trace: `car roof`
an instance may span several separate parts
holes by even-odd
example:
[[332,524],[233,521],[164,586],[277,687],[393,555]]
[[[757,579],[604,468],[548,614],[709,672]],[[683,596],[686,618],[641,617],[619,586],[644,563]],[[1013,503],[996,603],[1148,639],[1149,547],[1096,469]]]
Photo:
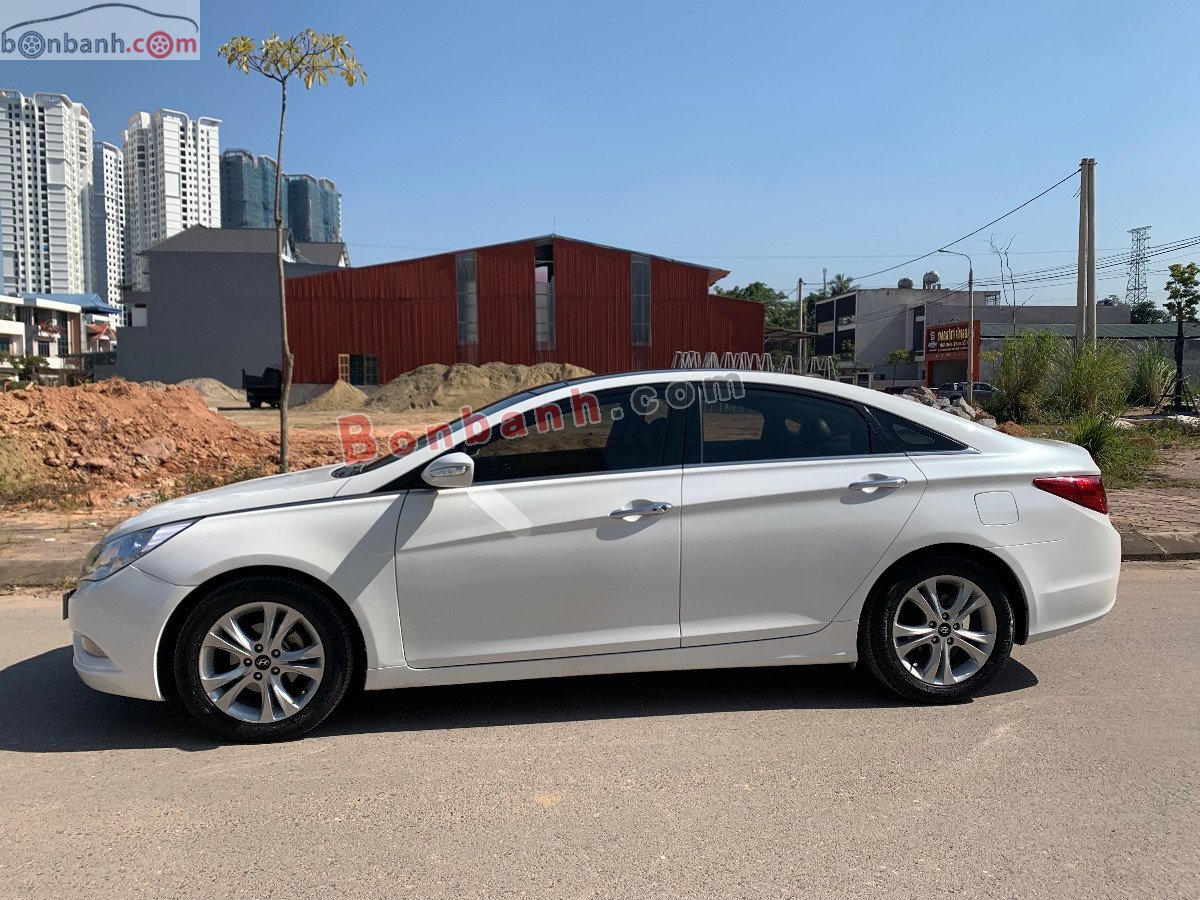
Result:
[[1021,440],[954,415],[895,394],[822,378],[817,376],[730,369],[659,369],[586,376],[559,382],[560,387],[577,389],[594,384],[598,388],[635,386],[646,382],[722,380],[735,380],[750,384],[786,387],[858,403],[883,410],[926,426],[977,449],[1001,451],[1015,449],[1021,446]]

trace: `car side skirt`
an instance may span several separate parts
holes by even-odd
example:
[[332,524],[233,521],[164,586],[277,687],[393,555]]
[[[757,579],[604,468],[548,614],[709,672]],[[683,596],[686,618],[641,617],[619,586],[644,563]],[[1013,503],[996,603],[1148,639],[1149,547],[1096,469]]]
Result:
[[565,658],[462,665],[425,669],[396,666],[368,669],[364,689],[371,690],[621,673],[840,663],[856,663],[858,621],[834,621],[818,632],[802,636],[693,647],[685,647]]

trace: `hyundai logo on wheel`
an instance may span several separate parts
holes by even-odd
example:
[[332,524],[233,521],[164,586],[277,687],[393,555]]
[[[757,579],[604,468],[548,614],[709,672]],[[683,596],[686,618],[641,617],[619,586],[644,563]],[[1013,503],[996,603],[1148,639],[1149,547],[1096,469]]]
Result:
[[0,60],[198,60],[200,56],[199,39],[199,0],[158,0],[151,6],[112,2],[80,6],[77,0],[0,0]]

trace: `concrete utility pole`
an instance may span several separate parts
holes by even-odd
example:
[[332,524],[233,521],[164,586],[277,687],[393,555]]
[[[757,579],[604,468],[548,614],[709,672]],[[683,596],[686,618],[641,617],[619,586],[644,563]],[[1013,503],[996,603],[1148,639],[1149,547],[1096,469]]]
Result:
[[1096,238],[1095,234],[1096,214],[1095,183],[1095,158],[1089,158],[1087,168],[1088,200],[1087,257],[1087,294],[1086,298],[1088,313],[1088,342],[1091,347],[1095,349],[1098,333],[1096,294]]
[[1076,341],[1081,347],[1085,342],[1094,347],[1097,333],[1096,286],[1094,168],[1095,158],[1082,158],[1080,165],[1080,204],[1078,240]]
[[1086,300],[1086,280],[1087,224],[1087,161],[1085,157],[1080,164],[1079,213],[1078,234],[1076,299],[1077,303],[1076,318],[1076,344],[1081,347],[1086,338],[1087,319]]
[[[805,309],[803,289],[804,283],[803,278],[799,278],[797,282],[797,328],[802,331],[806,331]],[[808,339],[802,336],[798,338],[796,352],[797,374],[803,374]]]

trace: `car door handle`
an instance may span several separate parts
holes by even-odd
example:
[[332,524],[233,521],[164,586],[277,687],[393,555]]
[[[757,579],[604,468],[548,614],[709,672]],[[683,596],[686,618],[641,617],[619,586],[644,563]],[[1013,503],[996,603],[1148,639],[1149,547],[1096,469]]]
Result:
[[907,484],[907,479],[899,476],[871,478],[864,480],[852,482],[848,487],[853,490],[868,491],[873,491],[877,489],[894,489],[902,487]]
[[638,517],[663,515],[673,508],[672,504],[664,501],[651,503],[638,506],[619,509],[612,511],[608,516],[613,519],[622,519]]

